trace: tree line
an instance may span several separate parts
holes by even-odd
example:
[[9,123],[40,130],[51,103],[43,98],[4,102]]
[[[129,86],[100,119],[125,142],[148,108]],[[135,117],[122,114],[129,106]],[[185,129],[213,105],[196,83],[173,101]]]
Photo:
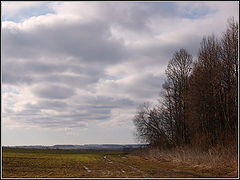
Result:
[[154,106],[147,103],[142,104],[138,108],[133,121],[136,127],[136,134],[139,140],[148,143],[153,146],[164,148],[168,148],[188,145],[201,148],[206,150],[211,147],[217,145],[222,145],[235,144],[237,147],[238,129],[238,23],[232,18],[228,18],[227,28],[220,38],[216,38],[214,34],[203,38],[201,42],[197,59],[193,62],[193,57],[184,49],[180,49],[173,54],[172,58],[169,62],[165,72],[166,79],[162,86],[158,103]]

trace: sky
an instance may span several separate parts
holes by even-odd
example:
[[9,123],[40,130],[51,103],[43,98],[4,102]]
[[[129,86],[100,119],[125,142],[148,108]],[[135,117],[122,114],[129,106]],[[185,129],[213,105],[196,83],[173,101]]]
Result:
[[43,145],[66,144],[129,144],[138,143],[135,135],[135,128],[132,121],[138,106],[145,102],[156,104],[165,78],[164,73],[168,63],[175,51],[184,48],[196,59],[202,37],[214,34],[218,37],[226,30],[228,18],[233,16],[237,21],[239,14],[238,2],[233,1],[171,2],[120,2],[42,1],[2,1],[1,28],[2,57],[1,126],[1,135],[2,145]]

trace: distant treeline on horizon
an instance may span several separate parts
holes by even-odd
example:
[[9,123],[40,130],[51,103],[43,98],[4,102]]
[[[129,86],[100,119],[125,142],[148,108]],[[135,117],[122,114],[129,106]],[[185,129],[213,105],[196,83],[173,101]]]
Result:
[[139,148],[145,147],[149,144],[128,144],[124,145],[120,144],[86,144],[82,145],[55,145],[49,146],[39,145],[35,145],[17,146],[3,146],[1,147],[14,148],[24,148],[31,149],[29,148],[38,149],[83,149],[87,150],[89,149],[102,150],[106,149],[109,150],[113,149],[112,150],[116,149],[119,150],[123,150]]

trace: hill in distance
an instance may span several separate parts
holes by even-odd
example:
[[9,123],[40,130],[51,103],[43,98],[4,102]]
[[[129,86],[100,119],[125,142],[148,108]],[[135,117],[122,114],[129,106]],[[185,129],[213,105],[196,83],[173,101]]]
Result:
[[57,149],[74,150],[121,150],[121,151],[134,149],[138,148],[142,148],[147,146],[147,144],[129,144],[125,145],[119,144],[85,144],[83,145],[58,145],[48,146],[38,145],[20,146],[5,146],[3,147],[18,148],[36,149]]

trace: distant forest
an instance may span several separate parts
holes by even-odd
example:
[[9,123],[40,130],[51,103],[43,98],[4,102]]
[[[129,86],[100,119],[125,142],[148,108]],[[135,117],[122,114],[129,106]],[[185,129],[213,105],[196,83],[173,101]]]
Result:
[[145,103],[139,106],[133,120],[136,127],[136,134],[140,141],[148,143],[153,146],[161,148],[169,148],[187,146],[200,148],[206,150],[217,145],[225,146],[230,145],[237,146],[238,136],[238,23],[233,18],[229,18],[227,24],[227,29],[222,34],[220,38],[216,38],[214,34],[204,37],[201,42],[197,59],[194,62],[191,55],[184,49],[180,49],[174,53],[165,71],[166,79],[162,87],[158,104],[152,105]]

